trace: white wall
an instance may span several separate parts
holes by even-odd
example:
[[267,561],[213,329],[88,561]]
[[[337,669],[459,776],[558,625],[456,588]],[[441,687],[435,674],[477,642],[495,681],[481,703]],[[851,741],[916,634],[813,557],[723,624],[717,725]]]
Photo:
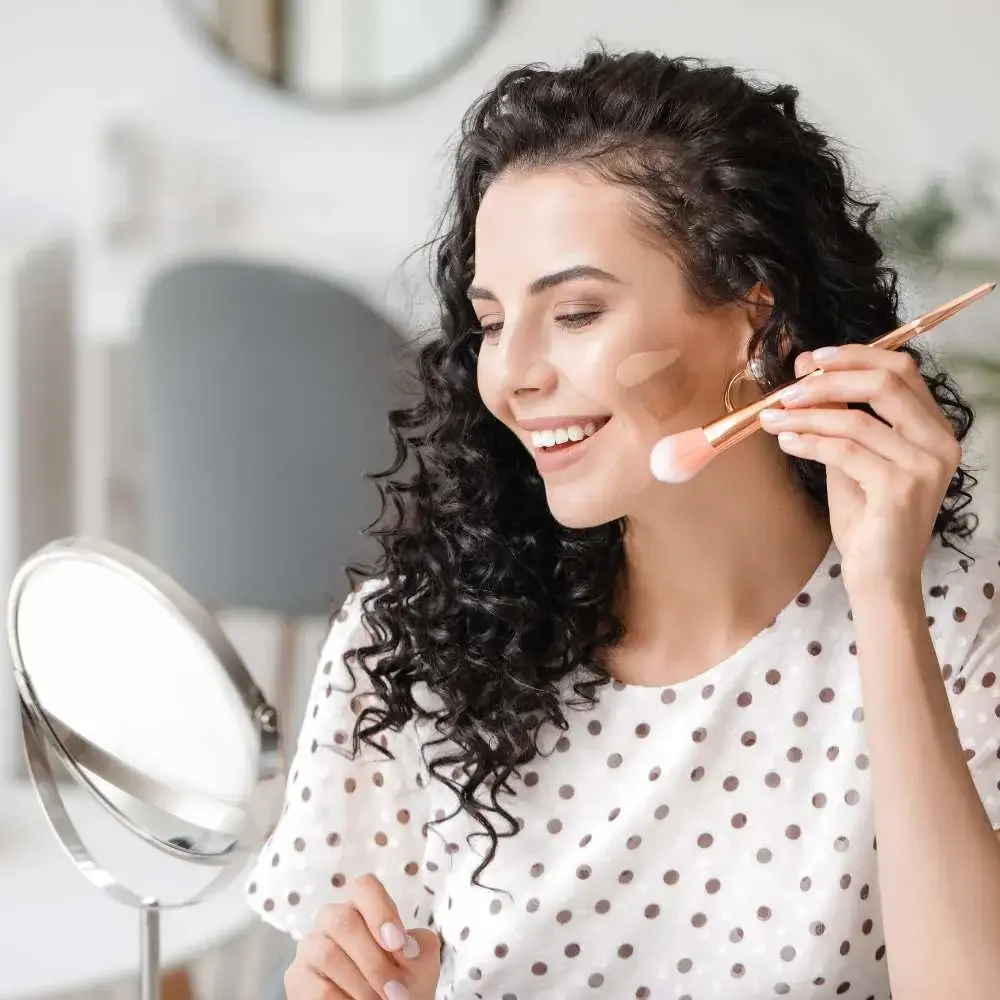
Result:
[[996,0],[911,0],[904,11],[887,0],[847,0],[822,6],[790,0],[714,0],[710,4],[695,0],[514,0],[494,38],[457,77],[433,92],[379,112],[321,115],[290,107],[209,61],[170,15],[164,0],[0,0],[0,197],[13,197],[49,212],[77,214],[86,195],[84,159],[94,124],[114,106],[138,107],[150,121],[215,146],[237,162],[262,226],[278,225],[320,240],[329,262],[380,294],[404,256],[426,238],[439,203],[444,164],[442,152],[468,102],[506,66],[527,60],[571,60],[594,37],[616,46],[645,46],[725,60],[797,83],[807,97],[806,108],[854,148],[868,187],[904,194],[917,189],[931,171],[958,169],[972,150],[985,150],[1000,161],[999,69],[1000,5]]

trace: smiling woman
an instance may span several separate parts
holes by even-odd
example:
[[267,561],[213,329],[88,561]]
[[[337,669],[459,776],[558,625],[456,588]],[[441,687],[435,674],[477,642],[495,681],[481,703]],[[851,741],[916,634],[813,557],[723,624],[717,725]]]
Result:
[[[399,461],[380,478],[386,515],[372,531],[384,550],[359,596],[338,614],[320,664],[287,795],[287,810],[247,889],[260,914],[301,940],[287,979],[289,998],[449,998],[770,996],[988,1000],[1000,978],[1000,802],[998,550],[971,540],[965,509],[972,480],[959,461],[972,414],[951,383],[919,354],[862,346],[899,325],[895,278],[870,230],[873,208],[848,193],[841,162],[823,133],[799,119],[794,88],[760,86],[727,68],[646,53],[594,53],[569,70],[514,69],[468,111],[457,151],[453,197],[436,258],[443,329],[419,354],[420,402],[391,416]],[[663,436],[696,427],[822,363],[780,420],[676,486],[653,479],[649,451]]]

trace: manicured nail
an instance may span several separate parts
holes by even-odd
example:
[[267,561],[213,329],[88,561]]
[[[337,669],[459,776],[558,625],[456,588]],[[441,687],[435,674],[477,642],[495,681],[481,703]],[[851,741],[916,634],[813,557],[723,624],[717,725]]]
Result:
[[793,385],[786,389],[780,394],[779,398],[781,402],[792,402],[803,397],[804,391],[803,387],[798,385]]
[[384,987],[384,992],[386,1000],[409,1000],[409,992],[403,984],[397,981],[388,981]]
[[778,441],[780,446],[794,448],[797,444],[799,440],[799,435],[794,432],[781,432],[778,436]]
[[405,943],[402,950],[403,957],[410,960],[417,958],[420,953],[420,947],[418,941],[413,937],[407,934]]
[[820,363],[832,360],[838,356],[839,348],[835,346],[824,346],[812,352],[813,360]]
[[788,413],[779,409],[765,409],[758,415],[762,423],[770,425],[776,425],[788,419]]
[[401,928],[391,922],[387,922],[380,927],[380,937],[385,947],[390,950],[395,951],[403,948],[406,943],[406,936]]

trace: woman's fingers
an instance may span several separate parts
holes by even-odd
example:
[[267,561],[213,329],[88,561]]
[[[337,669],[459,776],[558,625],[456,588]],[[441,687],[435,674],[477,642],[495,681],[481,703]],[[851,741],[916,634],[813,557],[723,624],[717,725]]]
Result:
[[388,952],[399,952],[405,959],[415,959],[419,953],[419,947],[415,939],[407,933],[395,903],[379,879],[371,874],[366,874],[351,882],[349,895],[352,903],[364,919],[371,934]]
[[316,924],[316,933],[309,946],[303,949],[306,964],[338,986],[353,1000],[407,1000],[408,992],[402,982],[402,972],[390,953],[382,942],[373,937],[363,916],[352,903],[330,905],[322,910]]
[[311,935],[301,939],[295,959],[285,972],[284,979],[285,994],[288,1000],[352,1000],[349,994],[344,992],[313,964],[308,964],[310,960],[306,956],[313,951],[310,941]]
[[933,475],[937,468],[926,452],[885,424],[860,409],[814,407],[807,409],[776,409],[764,411],[759,417],[764,430],[776,434],[798,433],[849,440],[892,463],[917,474]]

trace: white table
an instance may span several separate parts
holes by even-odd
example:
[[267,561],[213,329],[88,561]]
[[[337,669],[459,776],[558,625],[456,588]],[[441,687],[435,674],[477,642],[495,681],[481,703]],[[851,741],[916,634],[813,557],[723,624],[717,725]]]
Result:
[[[114,901],[92,885],[73,865],[47,824],[30,786],[0,789],[0,1000],[31,1000],[92,988],[109,988],[131,977],[138,981],[139,932],[137,912]],[[164,884],[164,878],[178,890],[207,882],[207,870],[181,863],[133,838],[83,798],[79,789],[63,788],[77,827],[103,864],[114,859],[114,874],[127,874],[139,880],[139,889]],[[164,969],[185,966],[251,928],[256,921],[242,899],[241,876],[218,896],[194,907],[164,912],[162,919],[162,953]]]

